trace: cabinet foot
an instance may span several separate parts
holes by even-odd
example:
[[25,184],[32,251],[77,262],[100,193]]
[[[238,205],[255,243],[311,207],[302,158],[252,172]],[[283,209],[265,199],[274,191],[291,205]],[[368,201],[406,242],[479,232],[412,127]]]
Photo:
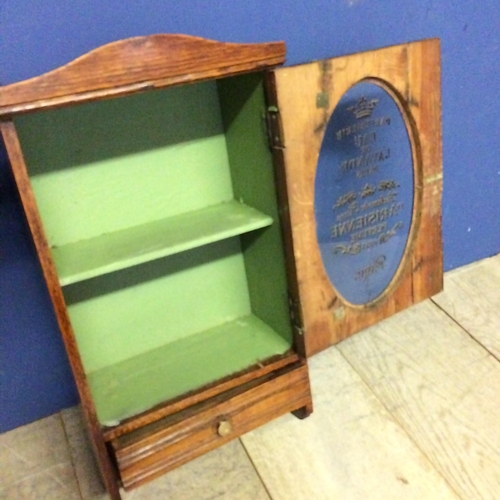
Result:
[[312,413],[313,409],[312,402],[292,412],[293,415],[298,418],[302,420],[309,416]]

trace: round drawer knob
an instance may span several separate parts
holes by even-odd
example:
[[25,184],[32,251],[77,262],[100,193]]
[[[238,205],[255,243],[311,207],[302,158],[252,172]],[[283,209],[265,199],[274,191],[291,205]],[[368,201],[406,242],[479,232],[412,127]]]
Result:
[[226,420],[224,420],[219,422],[217,429],[219,436],[224,437],[225,437],[231,434],[233,429],[232,430],[232,426],[230,422]]

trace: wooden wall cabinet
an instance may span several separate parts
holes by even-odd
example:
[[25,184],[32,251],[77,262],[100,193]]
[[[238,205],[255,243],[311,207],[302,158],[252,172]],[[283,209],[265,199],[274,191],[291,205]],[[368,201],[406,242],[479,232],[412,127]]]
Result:
[[[433,40],[350,57],[276,70],[271,69],[284,62],[285,47],[282,42],[249,45],[221,43],[182,35],[156,35],[120,41],[103,46],[48,74],[0,88],[0,125],[14,175],[74,373],[93,446],[111,498],[120,499],[119,487],[133,488],[288,411],[305,418],[312,410],[306,356],[338,341],[357,330],[438,290],[439,279],[408,294],[409,282],[416,283],[415,259],[420,259],[420,273],[432,273],[440,264],[414,236],[392,294],[366,310],[348,312],[349,324],[331,312],[336,293],[318,268],[320,262],[310,242],[314,225],[311,183],[326,122],[342,92],[366,76],[392,81],[430,133],[438,115],[417,112],[427,90],[424,78],[417,87],[405,86],[409,67],[416,74],[430,56],[435,58],[439,48]],[[440,154],[414,140],[417,182],[423,186],[415,210],[422,210],[424,198],[438,204],[440,192],[430,169]],[[439,223],[425,215],[417,217],[439,236]],[[347,60],[355,72],[331,69]],[[417,88],[415,100],[404,94]]]

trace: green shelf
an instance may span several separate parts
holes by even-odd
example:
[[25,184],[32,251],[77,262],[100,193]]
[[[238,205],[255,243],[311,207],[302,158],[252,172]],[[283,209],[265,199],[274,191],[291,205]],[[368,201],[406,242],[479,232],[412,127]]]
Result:
[[188,250],[268,226],[272,224],[272,218],[254,209],[236,201],[230,201],[202,209],[148,223],[138,226],[109,233],[103,235],[53,248],[52,250],[61,285],[67,285]]
[[158,404],[239,371],[275,355],[281,355],[291,348],[287,341],[254,315],[249,315],[173,342],[123,361],[87,374],[88,379],[100,422],[104,425],[117,425],[121,420],[147,410]]

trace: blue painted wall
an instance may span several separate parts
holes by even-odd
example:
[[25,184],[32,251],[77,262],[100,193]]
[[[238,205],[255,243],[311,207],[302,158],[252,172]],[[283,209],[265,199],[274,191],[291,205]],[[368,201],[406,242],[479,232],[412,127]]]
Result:
[[[6,84],[35,76],[65,63],[91,49],[108,42],[126,37],[162,32],[183,33],[234,42],[253,42],[282,39],[288,44],[288,65],[351,53],[428,37],[440,37],[442,44],[443,141],[444,173],[443,221],[445,268],[450,269],[499,252],[500,248],[500,2],[496,0],[357,0],[261,1],[235,0],[141,0],[77,0],[70,2],[55,0],[1,0],[0,5],[0,84]],[[0,151],[0,432],[75,404],[77,398],[55,321],[5,158]]]

